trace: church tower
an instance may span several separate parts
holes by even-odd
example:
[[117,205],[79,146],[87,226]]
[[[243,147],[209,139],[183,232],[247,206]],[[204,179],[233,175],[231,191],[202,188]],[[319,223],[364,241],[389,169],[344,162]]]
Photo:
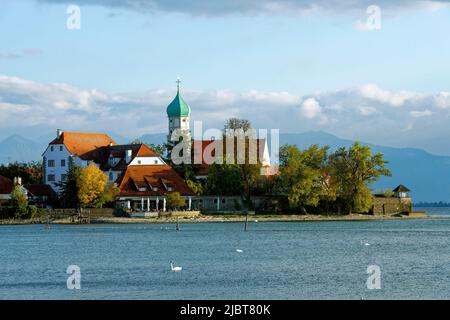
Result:
[[169,148],[174,146],[178,141],[171,141],[172,133],[177,129],[179,129],[180,134],[183,138],[184,141],[191,141],[190,120],[190,115],[191,111],[189,106],[180,95],[180,80],[178,77],[177,82],[177,93],[175,97],[172,102],[168,106],[166,111],[168,118],[168,126],[169,130],[167,139]]

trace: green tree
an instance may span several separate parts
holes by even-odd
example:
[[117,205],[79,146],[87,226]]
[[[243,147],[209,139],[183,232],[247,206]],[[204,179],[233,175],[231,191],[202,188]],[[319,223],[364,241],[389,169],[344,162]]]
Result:
[[199,181],[198,181],[187,179],[189,180],[185,180],[185,181],[188,186],[195,194],[199,196],[203,194],[203,189],[204,191],[203,184]]
[[205,193],[211,195],[238,195],[242,194],[243,187],[241,178],[240,167],[237,165],[224,163],[224,164],[213,163],[209,166],[208,175],[206,182],[205,189]]
[[72,158],[69,158],[69,168],[67,174],[66,180],[61,182],[56,185],[60,190],[58,197],[60,202],[63,207],[70,208],[79,208],[78,191],[78,186],[77,182],[79,178],[81,168],[75,164]]
[[277,182],[277,189],[280,194],[287,196],[290,208],[301,208],[302,212],[306,212],[305,206],[318,206],[320,201],[324,199],[328,199],[332,198],[327,182],[326,166],[328,146],[322,148],[317,145],[313,145],[308,149],[301,151],[296,146],[288,145],[284,145],[280,150],[280,173]]
[[177,209],[182,208],[185,206],[185,199],[181,196],[179,192],[170,192],[166,197],[166,201],[167,208],[173,210]]
[[373,154],[370,147],[361,145],[360,143],[355,143],[349,149],[345,148],[341,148],[336,151],[329,157],[328,166],[328,170],[331,177],[332,183],[335,186],[338,199],[349,213],[356,212],[367,212],[373,204],[373,198],[369,186],[373,183],[378,180],[380,176],[391,176],[390,172],[385,166],[387,162],[381,153]]
[[22,218],[27,214],[28,200],[26,196],[22,191],[19,185],[15,185],[11,193],[10,206],[14,209],[16,218]]
[[[224,155],[223,162],[228,164],[235,165],[239,168],[239,173],[241,181],[242,192],[236,193],[244,195],[249,206],[252,188],[257,182],[260,175],[261,164],[258,153],[259,148],[254,149],[253,147],[256,146],[257,140],[250,121],[245,119],[231,118],[225,123],[223,137],[225,142],[226,139],[233,139],[233,151],[227,149],[227,143],[224,142]],[[239,154],[239,150],[238,144],[244,144],[243,153],[245,154]],[[254,144],[249,141],[253,140]]]

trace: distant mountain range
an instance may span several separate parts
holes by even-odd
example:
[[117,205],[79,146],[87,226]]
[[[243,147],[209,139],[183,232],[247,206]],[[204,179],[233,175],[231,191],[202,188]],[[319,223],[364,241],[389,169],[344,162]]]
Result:
[[[394,175],[388,178],[383,178],[372,187],[376,189],[394,188],[401,183],[412,189],[411,194],[416,202],[422,201],[426,202],[445,201],[450,201],[450,157],[433,155],[421,149],[407,148],[397,148],[366,144],[370,146],[374,152],[384,153],[385,159],[389,161],[388,167]],[[17,135],[11,136],[0,142],[0,163],[37,161],[41,159],[41,155],[50,141],[54,138],[54,133],[31,140]],[[343,146],[349,147],[354,141],[341,139],[333,135],[320,131],[312,131],[303,133],[280,133],[280,145],[286,144],[294,144],[303,149],[308,147],[312,144],[327,145],[333,150]],[[161,133],[157,134],[147,134],[137,139],[149,144],[163,144],[166,139],[166,134]],[[133,140],[114,134],[109,135],[118,143],[127,143]]]

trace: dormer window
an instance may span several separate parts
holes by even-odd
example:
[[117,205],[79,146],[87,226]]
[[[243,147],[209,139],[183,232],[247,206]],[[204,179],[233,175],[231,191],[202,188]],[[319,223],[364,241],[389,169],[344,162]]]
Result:
[[60,146],[59,150],[60,148],[60,151],[63,151],[63,146]]
[[152,191],[156,192],[157,191],[159,190],[158,187],[152,187]]
[[51,153],[52,152],[54,151],[54,147],[52,145],[50,148]]
[[140,192],[144,192],[147,191],[146,187],[142,187],[142,186],[138,188],[139,193]]

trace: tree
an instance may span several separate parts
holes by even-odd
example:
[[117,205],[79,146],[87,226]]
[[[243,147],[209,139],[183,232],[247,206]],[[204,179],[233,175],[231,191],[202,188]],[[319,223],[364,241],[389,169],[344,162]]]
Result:
[[10,203],[15,212],[15,217],[20,218],[21,218],[27,214],[28,200],[26,196],[22,191],[19,185],[15,185],[11,193],[11,196]]
[[[252,187],[256,182],[260,175],[261,164],[258,155],[253,153],[258,152],[258,147],[254,151],[252,147],[256,146],[257,141],[250,120],[234,118],[230,118],[225,125],[224,128],[223,139],[233,139],[233,153],[226,148],[227,142],[224,143],[224,154],[223,163],[235,165],[239,168],[239,172],[242,186],[242,192],[238,193],[244,195],[249,205],[251,204],[250,199]],[[244,143],[243,154],[238,154],[239,151],[238,144]],[[255,144],[249,142],[253,139]]]
[[42,175],[43,170],[42,169],[42,162],[38,162],[22,163],[15,162],[7,165],[0,165],[0,175],[4,176],[12,180],[16,177],[21,177],[22,181],[22,184],[37,184],[42,183],[43,176]]
[[206,182],[205,189],[205,193],[211,195],[238,195],[242,194],[243,187],[242,184],[240,168],[238,165],[230,164],[223,163],[223,164],[214,163],[209,166],[208,175]]
[[334,152],[329,158],[328,165],[328,169],[332,182],[335,186],[338,199],[341,201],[349,212],[367,212],[371,207],[373,200],[369,185],[378,180],[380,176],[391,176],[390,171],[384,166],[388,163],[384,159],[383,155],[379,153],[373,154],[369,146],[363,146],[359,143],[355,143],[349,149],[341,148]]
[[112,205],[115,198],[120,193],[120,189],[118,187],[115,183],[109,183],[111,184],[107,184],[104,190],[93,204],[93,207],[97,208],[101,208],[105,205],[109,204],[110,206]]
[[166,197],[166,202],[167,208],[172,210],[181,208],[185,206],[185,199],[181,196],[179,192],[170,192]]
[[79,191],[78,184],[78,180],[81,172],[81,168],[75,164],[72,158],[69,158],[69,168],[67,174],[66,180],[61,182],[56,185],[60,190],[58,197],[63,207],[70,208],[79,208],[78,189]]
[[96,166],[94,164],[90,164],[90,165],[84,168],[80,169],[80,171],[77,182],[78,192],[78,200],[81,207],[90,207],[94,206],[99,200],[102,196],[105,190],[107,179],[106,175]]
[[229,130],[237,130],[242,129],[244,132],[250,130],[252,127],[250,121],[245,119],[233,118],[229,118],[231,119],[228,119],[224,127],[224,131]]
[[330,197],[330,191],[327,184],[327,177],[325,169],[326,166],[328,146],[322,148],[317,145],[313,145],[309,148],[303,151],[299,150],[296,146],[284,145],[280,150],[280,174],[277,183],[277,188],[279,193],[287,196],[290,208],[301,208],[303,212],[306,212],[305,206],[318,206],[320,201]]
[[188,186],[195,194],[199,196],[203,194],[203,189],[204,191],[203,184],[199,181],[198,181],[187,179],[185,181]]

